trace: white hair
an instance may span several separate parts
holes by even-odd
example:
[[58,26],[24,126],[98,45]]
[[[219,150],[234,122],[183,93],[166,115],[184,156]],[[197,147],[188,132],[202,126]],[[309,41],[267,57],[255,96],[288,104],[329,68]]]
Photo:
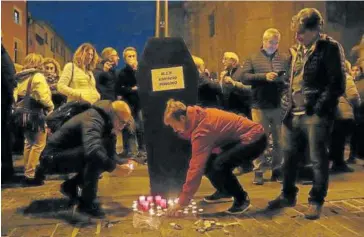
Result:
[[281,36],[280,32],[276,29],[274,28],[270,28],[266,30],[263,35],[263,40],[268,40],[274,37],[278,37],[279,41],[281,37]]

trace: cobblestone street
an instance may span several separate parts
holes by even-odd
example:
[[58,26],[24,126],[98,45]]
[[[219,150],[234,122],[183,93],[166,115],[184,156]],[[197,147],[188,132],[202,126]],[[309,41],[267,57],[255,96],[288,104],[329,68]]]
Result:
[[[239,179],[248,192],[253,206],[245,215],[237,216],[225,216],[217,213],[227,209],[232,203],[208,205],[202,207],[205,211],[204,218],[214,220],[223,223],[234,223],[224,229],[226,230],[216,229],[200,234],[193,228],[194,224],[199,218],[195,217],[181,218],[162,218],[162,223],[159,230],[150,230],[133,228],[133,220],[132,203],[139,195],[148,194],[149,182],[146,166],[139,166],[130,177],[122,178],[104,174],[100,184],[99,196],[107,213],[107,218],[103,220],[89,220],[77,213],[73,215],[73,208],[67,208],[67,201],[59,191],[59,186],[62,181],[61,176],[51,176],[44,186],[38,187],[25,188],[18,184],[2,186],[2,236],[27,236],[31,237],[44,236],[56,237],[61,236],[100,236],[104,237],[109,236],[209,236],[307,236],[364,236],[364,183],[363,161],[358,161],[361,163],[352,166],[357,170],[352,174],[331,175],[330,189],[321,219],[314,221],[310,221],[303,218],[303,212],[307,206],[307,196],[311,185],[299,185],[300,190],[297,207],[293,208],[287,208],[280,212],[270,213],[264,210],[268,201],[276,197],[280,190],[280,184],[267,182],[262,186],[256,186],[252,184],[253,174],[242,175]],[[214,191],[207,179],[204,178],[195,200],[200,201],[203,197]],[[182,226],[183,230],[175,230],[169,225],[173,222]],[[16,166],[20,168],[22,160],[16,160]],[[265,178],[271,177],[266,173]]]

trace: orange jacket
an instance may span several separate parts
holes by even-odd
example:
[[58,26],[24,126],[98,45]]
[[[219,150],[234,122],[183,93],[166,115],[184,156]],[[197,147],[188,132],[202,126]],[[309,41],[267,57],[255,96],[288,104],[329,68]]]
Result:
[[204,174],[206,163],[212,151],[227,144],[239,141],[243,144],[249,144],[259,139],[264,133],[263,126],[246,118],[233,113],[217,109],[209,108],[205,109],[198,106],[187,107],[188,128],[182,136],[191,140],[192,146],[192,157],[189,164],[186,180],[179,198],[179,203],[183,206],[188,204],[200,185],[202,177]]

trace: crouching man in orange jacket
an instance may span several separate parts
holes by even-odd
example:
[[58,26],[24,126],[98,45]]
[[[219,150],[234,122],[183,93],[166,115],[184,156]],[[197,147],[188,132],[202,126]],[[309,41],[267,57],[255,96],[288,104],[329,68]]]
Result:
[[166,215],[173,216],[177,216],[182,212],[177,212],[188,204],[198,189],[203,175],[205,174],[217,191],[213,194],[204,198],[204,202],[211,203],[233,201],[233,205],[226,212],[232,214],[239,214],[248,210],[250,206],[250,201],[248,196],[233,173],[233,169],[241,164],[245,160],[253,160],[263,153],[267,144],[267,138],[261,125],[246,118],[233,113],[211,108],[202,108],[198,106],[187,106],[181,102],[170,99],[167,103],[166,109],[164,115],[164,121],[165,125],[172,127],[174,131],[184,138],[191,140],[192,148],[192,157],[190,161],[186,179],[181,193],[179,197],[179,203],[168,210]]

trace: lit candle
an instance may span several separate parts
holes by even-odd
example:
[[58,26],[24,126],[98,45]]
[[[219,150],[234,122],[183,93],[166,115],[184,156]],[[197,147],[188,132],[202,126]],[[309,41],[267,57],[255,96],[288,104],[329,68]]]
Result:
[[203,209],[198,209],[198,212],[203,212]]
[[148,196],[147,199],[148,202],[153,202],[153,196]]
[[172,198],[171,200],[170,198],[168,201],[168,204],[172,204],[173,202]]
[[193,202],[190,204],[195,205],[196,205],[196,202]]
[[179,200],[179,198],[177,198],[174,200],[174,204],[175,202],[177,204]]
[[145,201],[145,196],[139,196],[139,201],[141,202]]
[[160,205],[160,202],[162,198],[161,196],[155,196],[155,201],[157,205]]
[[143,208],[143,211],[148,211],[149,209],[149,203],[147,201],[143,201],[141,204]]
[[167,200],[166,199],[162,199],[160,202],[160,206],[163,208],[167,208]]

